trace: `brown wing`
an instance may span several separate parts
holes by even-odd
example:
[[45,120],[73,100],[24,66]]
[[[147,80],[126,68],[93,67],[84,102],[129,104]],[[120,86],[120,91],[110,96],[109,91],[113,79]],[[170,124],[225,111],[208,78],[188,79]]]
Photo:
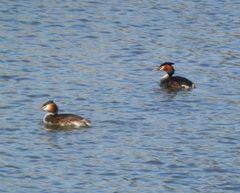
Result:
[[173,81],[177,82],[182,88],[186,86],[187,87],[192,88],[193,86],[193,82],[189,80],[186,78],[178,76],[174,76],[170,79]]
[[88,121],[89,123],[91,122],[82,117],[76,115],[70,114],[60,114],[58,115],[49,115],[46,119],[47,122],[51,122],[51,124],[64,124],[69,125],[73,122],[78,122],[82,121],[80,122]]
[[160,84],[161,86],[162,87],[169,90],[176,90],[181,89],[181,86],[178,81],[171,79],[164,79],[166,80],[162,80]]
[[175,76],[172,77],[161,81],[161,86],[162,86],[167,89],[173,90],[177,90],[189,88],[194,88],[194,84],[189,80],[183,77]]

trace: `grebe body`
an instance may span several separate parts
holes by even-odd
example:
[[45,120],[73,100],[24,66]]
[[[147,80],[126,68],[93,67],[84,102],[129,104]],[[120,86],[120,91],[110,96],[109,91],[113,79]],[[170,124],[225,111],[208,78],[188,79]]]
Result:
[[196,87],[194,83],[186,78],[185,77],[177,76],[173,76],[175,69],[173,68],[173,64],[175,64],[170,62],[166,62],[162,64],[156,69],[159,70],[164,71],[168,74],[166,74],[161,78],[160,82],[160,86],[166,89],[175,90],[188,90]]
[[91,123],[89,120],[77,115],[71,114],[58,114],[58,106],[53,101],[49,101],[45,103],[44,103],[41,108],[45,111],[47,112],[43,119],[43,123],[48,126],[52,126],[67,127],[75,127],[73,128],[87,127],[91,125]]

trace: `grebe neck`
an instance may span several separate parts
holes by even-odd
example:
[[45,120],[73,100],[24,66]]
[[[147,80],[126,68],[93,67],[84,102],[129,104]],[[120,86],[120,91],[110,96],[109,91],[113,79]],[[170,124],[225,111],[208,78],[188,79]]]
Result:
[[167,73],[169,77],[173,77],[172,76],[174,73],[175,72],[174,69],[172,71],[168,72]]
[[163,75],[161,79],[164,80],[164,79],[168,79],[170,76],[168,73],[164,75]]
[[53,113],[49,112],[45,114],[43,118],[43,122],[46,123],[47,123],[46,120],[46,118],[50,115],[56,115],[58,113]]

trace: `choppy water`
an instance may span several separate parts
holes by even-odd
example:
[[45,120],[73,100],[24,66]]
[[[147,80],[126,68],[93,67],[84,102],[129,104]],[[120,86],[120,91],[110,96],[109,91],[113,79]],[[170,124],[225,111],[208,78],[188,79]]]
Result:
[[[43,1],[0,1],[0,121],[0,192],[140,192],[206,192],[223,193],[240,191],[240,85],[240,38],[239,1],[144,1],[78,1],[47,0]],[[60,105],[60,111],[78,114],[91,119],[93,123],[92,128],[62,132],[44,130],[41,120],[44,114],[38,107],[49,99],[53,99]],[[156,66],[165,61],[175,62],[176,73],[187,77],[196,83],[197,89],[189,92],[167,93],[160,89],[158,83],[163,73],[152,71]]]

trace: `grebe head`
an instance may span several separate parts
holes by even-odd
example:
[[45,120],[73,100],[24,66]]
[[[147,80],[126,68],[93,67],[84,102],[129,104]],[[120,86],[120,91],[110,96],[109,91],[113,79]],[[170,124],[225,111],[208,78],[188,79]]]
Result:
[[164,63],[160,65],[157,69],[158,70],[164,71],[168,73],[170,76],[174,74],[174,70],[175,71],[173,66],[171,66],[175,63],[168,62],[164,62]]
[[41,108],[42,109],[45,111],[47,111],[49,113],[53,114],[57,114],[58,112],[58,108],[56,104],[55,105],[54,101],[49,101],[45,103],[44,103]]

